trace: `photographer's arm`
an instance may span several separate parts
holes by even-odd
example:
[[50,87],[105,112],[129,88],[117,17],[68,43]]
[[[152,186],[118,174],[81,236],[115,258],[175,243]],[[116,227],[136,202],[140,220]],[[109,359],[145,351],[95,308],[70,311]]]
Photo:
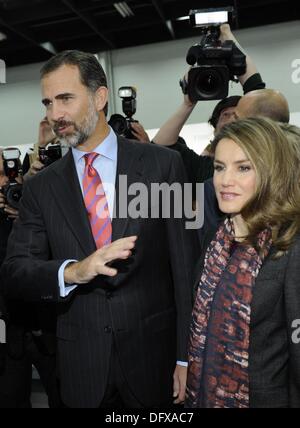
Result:
[[246,72],[244,75],[238,76],[239,81],[242,86],[246,83],[248,79],[258,73],[257,67],[256,66],[252,59],[242,47],[232,32],[229,24],[223,24],[220,28],[220,40],[223,42],[227,40],[232,40],[237,46],[246,56]]
[[132,122],[131,125],[131,129],[132,133],[136,138],[139,141],[143,143],[150,143],[150,140],[148,135],[143,126],[138,122]]
[[162,126],[158,132],[153,139],[153,142],[159,145],[166,146],[170,146],[175,145],[177,141],[180,133],[183,127],[190,116],[196,105],[196,103],[192,103],[187,95],[184,96],[184,101],[174,115],[171,116]]

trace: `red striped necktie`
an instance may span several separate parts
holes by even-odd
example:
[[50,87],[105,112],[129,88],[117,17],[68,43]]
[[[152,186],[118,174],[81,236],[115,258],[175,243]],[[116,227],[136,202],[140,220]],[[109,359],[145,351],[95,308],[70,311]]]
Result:
[[84,155],[85,161],[85,168],[83,180],[83,185],[84,201],[88,214],[94,239],[96,244],[97,249],[102,247],[111,243],[112,235],[112,225],[107,200],[101,179],[97,171],[93,166],[93,161],[100,155],[94,152]]

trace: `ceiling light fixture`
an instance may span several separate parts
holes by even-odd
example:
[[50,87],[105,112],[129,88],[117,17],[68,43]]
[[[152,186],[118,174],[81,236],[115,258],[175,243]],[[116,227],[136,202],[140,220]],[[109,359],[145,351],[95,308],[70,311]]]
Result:
[[0,42],[3,41],[7,39],[7,35],[1,32],[0,33]]
[[190,16],[183,16],[178,18],[175,20],[180,21],[189,20],[190,18]]
[[45,43],[41,43],[40,46],[44,49],[55,55],[56,53],[57,55],[57,52],[52,43],[50,42],[43,42]]
[[117,2],[119,3],[114,3],[114,6],[116,9],[120,14],[123,18],[127,18],[131,16],[134,16],[134,12],[132,10],[126,2]]

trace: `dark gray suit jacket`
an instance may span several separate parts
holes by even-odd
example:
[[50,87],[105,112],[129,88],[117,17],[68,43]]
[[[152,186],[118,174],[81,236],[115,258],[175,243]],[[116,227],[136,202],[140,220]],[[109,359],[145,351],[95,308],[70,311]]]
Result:
[[[250,408],[272,408],[289,407],[296,408],[300,407],[300,343],[293,343],[292,336],[296,332],[292,325],[295,320],[300,320],[300,235],[298,235],[294,243],[286,255],[277,260],[273,259],[274,249],[271,250],[260,271],[255,284],[251,309],[249,364],[250,394]],[[215,235],[217,229],[212,229],[203,236],[201,244],[201,256],[196,271],[196,279],[194,283],[194,296],[202,273],[204,262],[205,254],[210,243]]]
[[[177,359],[186,361],[187,345],[192,299],[192,271],[195,254],[195,244],[185,227],[183,219],[176,219],[172,214],[171,219],[156,218],[142,219],[114,218],[113,223],[113,241],[126,236],[139,235],[132,259],[118,263],[119,274],[114,278],[100,276],[88,285],[81,286],[66,300],[59,299],[58,270],[65,259],[83,260],[96,250],[71,151],[66,157],[44,170],[25,185],[19,219],[15,226],[9,242],[7,258],[2,271],[2,287],[6,295],[12,297],[18,296],[28,300],[58,302],[58,360],[63,400],[69,407],[97,407],[101,402],[106,386],[113,335],[126,378],[132,391],[145,406],[154,406],[171,398],[172,390],[172,376]],[[119,138],[117,175],[127,175],[128,186],[136,182],[144,183],[149,189],[151,183],[182,183],[185,179],[184,168],[179,154],[156,146],[142,144]],[[129,204],[134,196],[128,196]],[[117,187],[116,200],[119,196]]]

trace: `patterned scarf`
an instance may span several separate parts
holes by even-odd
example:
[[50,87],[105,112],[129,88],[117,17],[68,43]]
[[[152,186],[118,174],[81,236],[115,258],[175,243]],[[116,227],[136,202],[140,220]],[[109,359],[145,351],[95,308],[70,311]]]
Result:
[[253,247],[234,241],[233,225],[231,219],[226,219],[217,232],[215,239],[211,243],[206,254],[203,273],[198,288],[192,316],[189,350],[189,363],[187,387],[186,407],[217,408],[249,408],[249,341],[252,297],[254,284],[262,264],[272,245],[270,228],[265,230],[258,235],[258,248],[263,250],[263,255],[259,255]]

